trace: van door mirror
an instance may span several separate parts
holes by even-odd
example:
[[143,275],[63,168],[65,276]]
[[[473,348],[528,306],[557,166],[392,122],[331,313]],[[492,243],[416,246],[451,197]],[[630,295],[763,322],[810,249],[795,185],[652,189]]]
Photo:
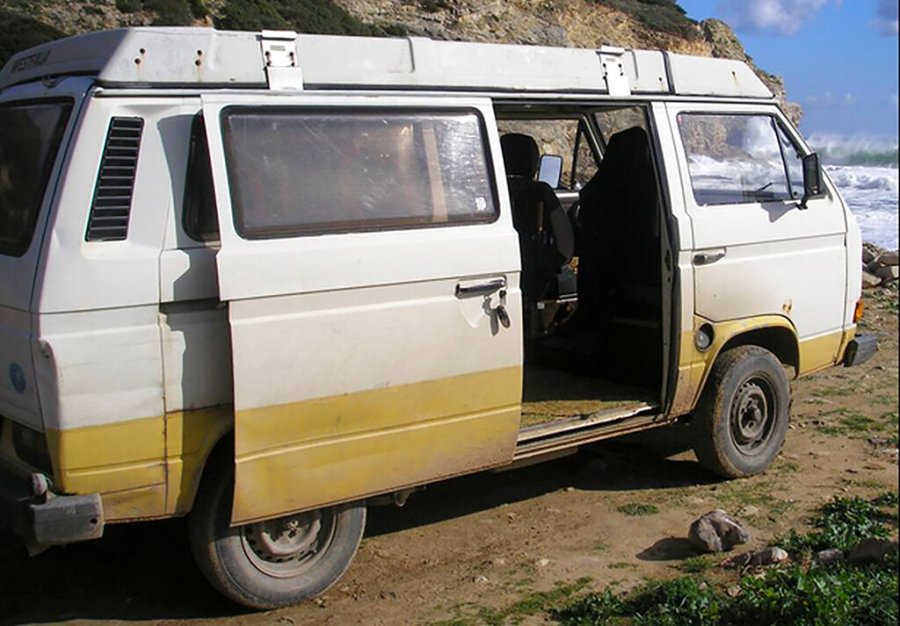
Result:
[[542,155],[540,161],[538,181],[546,183],[554,189],[558,189],[562,173],[563,161],[562,157],[557,155]]
[[799,204],[799,208],[806,209],[808,200],[823,195],[822,188],[822,174],[818,155],[814,152],[803,157],[802,161],[804,194]]

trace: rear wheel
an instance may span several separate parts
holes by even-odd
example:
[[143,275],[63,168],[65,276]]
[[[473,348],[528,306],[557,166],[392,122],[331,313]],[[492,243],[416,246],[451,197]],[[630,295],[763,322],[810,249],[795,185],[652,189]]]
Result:
[[772,353],[758,346],[740,346],[727,351],[717,359],[692,418],[694,433],[694,449],[700,463],[709,470],[724,477],[734,478],[758,474],[767,469],[782,447],[788,427],[790,396],[790,384],[781,363]]
[[344,504],[237,527],[230,526],[233,485],[233,472],[211,467],[209,474],[205,476],[189,519],[190,540],[195,559],[206,577],[217,590],[236,603],[255,609],[271,609],[296,603],[319,595],[339,579],[349,566],[361,541],[365,524],[365,506],[361,503]]

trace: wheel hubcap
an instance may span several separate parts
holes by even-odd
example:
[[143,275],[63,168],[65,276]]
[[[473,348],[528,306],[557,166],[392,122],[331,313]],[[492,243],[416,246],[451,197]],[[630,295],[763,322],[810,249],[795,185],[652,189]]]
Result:
[[735,444],[740,451],[746,454],[754,454],[767,440],[772,431],[774,400],[769,387],[765,382],[757,379],[747,381],[740,387],[732,405],[731,416],[732,436]]
[[309,569],[311,565],[332,541],[334,528],[333,515],[330,511],[313,511],[248,525],[241,528],[241,539],[244,550],[250,560],[260,571],[276,577],[288,577],[295,576]]

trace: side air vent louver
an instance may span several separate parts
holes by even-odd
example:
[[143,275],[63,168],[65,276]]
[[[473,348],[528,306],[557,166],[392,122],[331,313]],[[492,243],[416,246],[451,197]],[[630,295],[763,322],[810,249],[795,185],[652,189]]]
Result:
[[122,117],[113,117],[110,122],[87,227],[85,241],[108,241],[125,240],[127,236],[138,155],[144,122],[142,118]]

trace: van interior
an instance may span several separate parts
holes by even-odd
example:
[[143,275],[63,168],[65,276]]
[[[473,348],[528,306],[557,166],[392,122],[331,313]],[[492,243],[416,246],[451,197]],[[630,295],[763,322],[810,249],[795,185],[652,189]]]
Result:
[[662,251],[666,241],[659,184],[645,108],[639,106],[567,107],[527,103],[495,104],[515,228],[518,232],[522,265],[521,284],[524,314],[525,369],[520,443],[586,427],[617,423],[639,414],[658,412],[664,392],[665,333],[670,307],[664,307],[664,285],[671,280],[663,276]]

